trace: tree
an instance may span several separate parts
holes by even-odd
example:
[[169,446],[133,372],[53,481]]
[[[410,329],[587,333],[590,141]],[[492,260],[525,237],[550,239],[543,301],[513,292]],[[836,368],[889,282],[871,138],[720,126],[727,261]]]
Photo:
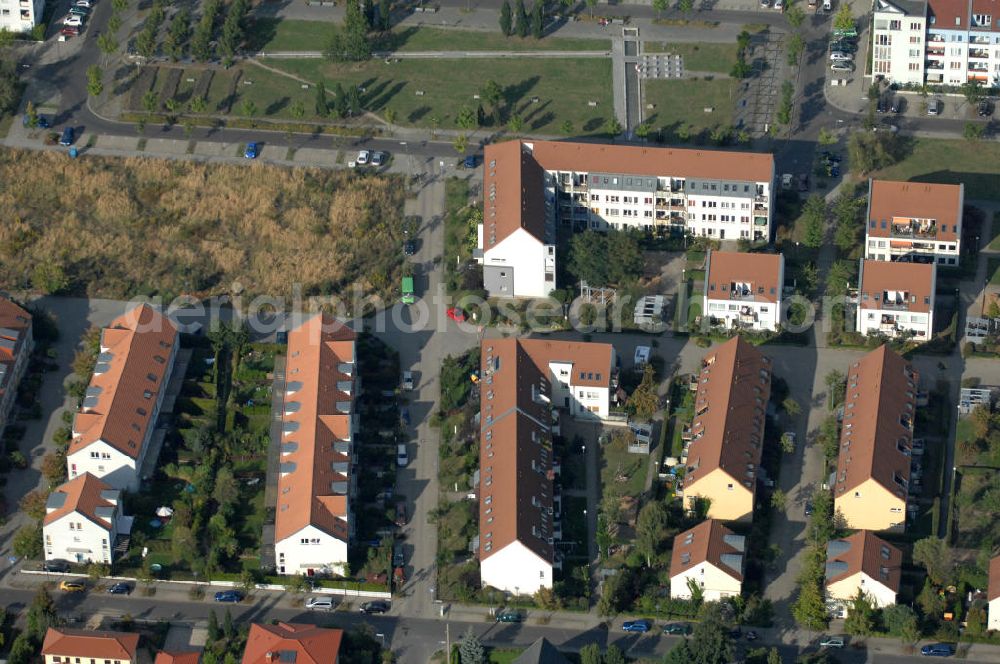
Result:
[[640,383],[628,398],[626,405],[626,411],[634,420],[642,422],[651,420],[659,406],[659,399],[652,365],[647,363],[643,369],[643,376]]
[[786,397],[782,403],[782,408],[789,416],[794,417],[798,416],[801,412],[801,407],[795,399],[791,397]]
[[39,121],[37,110],[33,102],[29,100],[26,105],[25,112],[25,116],[27,120],[27,126],[30,128],[37,128]]
[[324,83],[322,81],[316,84],[315,114],[321,118],[327,115],[329,110],[329,106]]
[[511,133],[515,134],[519,134],[523,130],[524,126],[524,122],[521,116],[515,113],[510,116],[508,123],[508,128]]
[[615,644],[608,645],[608,647],[604,655],[604,664],[626,664],[626,660],[623,651]]
[[222,631],[224,639],[231,640],[236,634],[235,628],[230,610],[227,607],[223,619]]
[[574,132],[574,127],[573,122],[567,119],[563,122],[561,126],[561,130],[564,134],[568,135],[572,135]]
[[882,623],[888,633],[899,637],[904,644],[916,643],[919,637],[919,628],[917,615],[910,606],[899,604],[893,604],[882,609]]
[[480,99],[490,110],[490,115],[493,123],[499,122],[502,114],[502,105],[503,95],[502,90],[497,82],[489,78],[484,84],[479,93]]
[[214,642],[220,640],[221,632],[217,616],[214,610],[211,610],[208,618],[207,635],[210,642]]
[[821,128],[818,135],[818,141],[820,145],[827,146],[835,144],[837,140],[835,135],[832,132],[825,128]]
[[12,643],[10,651],[7,657],[8,664],[30,664],[34,661],[37,648],[26,632],[18,635]]
[[88,67],[86,71],[87,79],[87,84],[88,94],[95,97],[100,95],[103,91],[103,73],[99,65],[94,64]]
[[544,4],[543,0],[537,0],[533,6],[531,20],[532,36],[536,39],[542,39],[544,35]]
[[798,4],[790,6],[786,13],[786,17],[789,24],[794,28],[800,27],[806,18],[805,12]]
[[456,115],[456,124],[460,129],[470,130],[476,127],[478,123],[475,111],[467,106],[462,106]]
[[386,108],[383,113],[385,121],[390,124],[394,124],[397,118],[397,113],[394,109],[390,108]]
[[293,118],[301,120],[305,115],[306,111],[304,103],[300,100],[297,100],[290,105],[289,111]]
[[770,503],[772,508],[782,513],[786,508],[787,498],[785,493],[781,488],[776,488],[772,493]]
[[735,650],[729,636],[728,629],[722,618],[722,607],[717,603],[705,604],[702,621],[696,624],[689,641],[691,655],[690,664],[727,664],[734,660]]
[[606,120],[604,127],[605,132],[612,139],[621,134],[623,130],[622,126],[616,117],[611,117]]
[[512,11],[509,0],[504,0],[501,8],[499,20],[501,31],[505,36],[509,37],[513,35],[513,18]]
[[[694,656],[686,638],[677,643],[665,656],[663,660],[663,664],[690,664],[693,660]],[[585,661],[580,664],[587,664]]]
[[665,537],[668,523],[668,517],[666,509],[660,501],[652,500],[644,505],[638,515],[636,525],[636,548],[646,559],[646,567],[652,567],[652,558],[656,556]]
[[693,10],[694,6],[694,0],[678,0],[677,5],[677,9],[684,14],[688,14]]
[[619,285],[640,278],[644,267],[644,260],[638,232],[632,231],[616,231],[607,233],[607,259],[610,263],[608,267],[608,278],[614,284]]
[[38,489],[36,489],[23,496],[19,502],[19,506],[22,512],[33,519],[40,520],[45,517],[48,497],[48,492]]
[[787,61],[789,66],[793,67],[797,65],[804,50],[805,44],[804,38],[800,35],[796,33],[789,38],[787,48]]
[[782,434],[780,441],[780,445],[783,452],[789,454],[794,453],[795,449],[795,441],[793,437],[790,433],[786,432]]
[[453,147],[460,155],[465,153],[467,149],[468,145],[468,137],[464,133],[459,135],[454,139],[453,143]]
[[32,272],[31,282],[33,287],[38,290],[47,295],[58,294],[67,290],[70,285],[70,280],[60,264],[51,262],[43,262],[36,265]]
[[834,29],[843,30],[854,28],[855,26],[854,18],[851,11],[851,7],[849,3],[841,3],[834,20]]
[[782,659],[780,653],[776,647],[771,647],[768,652],[767,660],[767,664],[782,664]]
[[245,99],[241,104],[241,114],[252,119],[257,115],[258,110],[256,104],[250,99]]
[[579,652],[580,660],[581,664],[602,664],[603,659],[600,647],[596,644],[592,643],[581,648]]
[[596,7],[598,0],[586,0],[586,4],[590,11],[590,16],[593,20],[594,14],[594,7]]
[[485,664],[486,660],[485,650],[479,639],[473,632],[470,625],[463,637],[459,647],[459,651],[461,664]]
[[967,122],[964,127],[963,134],[967,140],[974,141],[981,139],[985,133],[985,125],[973,122]]
[[818,582],[801,583],[799,587],[799,594],[792,608],[793,617],[800,626],[815,631],[823,631],[828,624],[828,616],[821,590]]
[[515,31],[518,36],[525,39],[530,33],[530,24],[523,0],[516,0],[515,8],[514,12],[515,16]]
[[926,569],[929,580],[936,586],[941,587],[949,585],[954,582],[954,559],[951,549],[943,539],[932,536],[914,542],[912,555],[914,563],[921,565]]
[[113,32],[103,32],[97,38],[97,45],[102,54],[107,57],[115,53],[119,49],[119,44],[112,33]]
[[808,198],[803,209],[802,217],[804,222],[803,243],[807,246],[813,248],[819,248],[823,242],[827,212],[825,203],[823,199],[820,195],[814,194]]
[[207,102],[204,96],[193,96],[189,103],[189,110],[193,113],[203,113],[207,108]]
[[876,608],[868,595],[859,588],[856,595],[851,599],[848,605],[848,614],[845,623],[845,630],[849,634],[857,636],[868,636],[874,633],[876,625]]
[[391,0],[379,0],[378,10],[380,27],[383,32],[390,30],[392,25],[391,14]]
[[362,61],[371,58],[372,47],[369,35],[369,26],[360,6],[355,2],[348,2],[346,6],[346,14],[344,23],[342,28],[333,28],[325,53],[327,58],[336,61]]
[[158,107],[158,98],[157,93],[153,90],[149,90],[142,96],[142,104],[146,111],[150,113],[154,112]]
[[960,91],[965,97],[970,105],[973,105],[979,102],[983,96],[983,91],[982,82],[975,80],[971,81],[968,81],[960,86]]
[[668,10],[670,5],[670,0],[653,0],[652,5],[656,13],[656,17],[659,19],[663,11]]

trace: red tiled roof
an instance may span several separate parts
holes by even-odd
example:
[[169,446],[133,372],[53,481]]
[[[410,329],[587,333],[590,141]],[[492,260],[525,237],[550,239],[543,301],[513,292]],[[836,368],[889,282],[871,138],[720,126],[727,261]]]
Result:
[[66,494],[63,506],[47,513],[44,518],[43,525],[49,525],[69,514],[76,513],[81,514],[101,527],[107,530],[111,530],[111,525],[97,515],[97,507],[114,507],[115,503],[110,502],[102,497],[102,491],[115,491],[112,487],[88,472],[73,479],[61,485],[52,492]]
[[969,14],[970,0],[928,0],[929,15],[934,16],[936,20],[930,28],[940,30],[957,29],[965,29],[969,27]]
[[860,274],[860,292],[859,307],[864,310],[880,310],[885,308],[885,292],[893,291],[907,296],[905,303],[907,311],[929,313],[936,286],[936,267],[934,263],[915,263],[909,262],[868,260],[862,259]]
[[25,332],[31,327],[32,317],[28,312],[8,299],[0,297],[0,364],[6,365],[6,372],[0,376],[0,396],[4,395],[14,365],[24,345],[27,336]]
[[274,625],[255,623],[251,625],[241,664],[336,664],[343,634],[342,630],[317,627],[313,625],[280,622]]
[[[720,521],[713,519],[708,519],[688,530],[677,535],[674,539],[669,573],[672,578],[704,562],[708,562],[721,571],[742,582],[743,578],[743,556],[745,556],[745,538],[736,535]],[[739,556],[739,570],[723,561],[724,555],[735,564],[737,560],[731,556]],[[737,541],[742,545],[736,547]]]
[[154,664],[199,664],[201,657],[201,651],[160,651],[156,656]]
[[[899,592],[901,576],[902,553],[899,549],[867,530],[861,530],[847,537],[832,541],[828,546],[827,568],[829,572],[826,582],[827,586],[862,572],[895,592]],[[838,567],[833,567],[830,563],[843,563]]]
[[749,298],[756,302],[778,303],[782,288],[782,266],[783,258],[781,254],[749,253],[710,250],[708,255],[706,275],[708,286],[705,296],[709,299],[728,300],[734,291],[734,286],[739,283],[749,284],[750,293]]
[[86,658],[135,661],[140,635],[135,633],[59,628],[49,628],[45,636],[42,648],[42,656],[54,655]]
[[535,159],[523,149],[520,141],[515,140],[487,145],[484,152],[484,194],[483,239],[484,251],[492,248],[519,229],[523,229],[540,241],[544,240],[545,215],[543,185],[544,174]]
[[[908,224],[911,219],[927,219],[936,221],[936,234],[929,241],[938,240],[952,242],[959,240],[964,193],[962,185],[937,184],[875,180],[870,180],[867,236],[890,238],[892,223]],[[914,236],[906,239],[921,240],[923,236]]]
[[994,600],[1000,598],[1000,554],[991,559],[989,566],[988,587],[988,601],[992,602]]

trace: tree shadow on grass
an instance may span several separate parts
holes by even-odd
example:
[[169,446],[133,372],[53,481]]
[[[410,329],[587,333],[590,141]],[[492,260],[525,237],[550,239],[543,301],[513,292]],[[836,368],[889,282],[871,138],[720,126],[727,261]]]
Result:
[[549,110],[530,123],[532,130],[537,130],[555,121],[556,117],[554,113]]
[[523,105],[519,111],[522,115],[525,123],[531,123],[540,115],[544,114],[551,103],[550,99],[545,101],[546,102],[536,104],[528,103]]
[[595,131],[600,128],[603,124],[605,120],[600,117],[595,117],[597,118],[592,118],[586,121],[583,126],[583,131],[587,132],[591,132]]
[[[370,99],[367,108],[374,110],[385,108],[393,98],[399,94],[407,86],[407,81],[400,81],[394,83],[391,88],[382,92],[376,99],[374,94]],[[393,81],[387,81],[387,85]]]
[[516,107],[520,100],[537,85],[540,80],[540,76],[532,76],[518,83],[506,87],[503,91],[503,98],[510,107]]
[[264,111],[266,115],[275,115],[284,109],[287,108],[290,102],[290,97],[284,96],[274,101],[266,107]]
[[431,107],[426,105],[417,108],[408,115],[407,118],[410,123],[415,123],[426,116],[432,111]]

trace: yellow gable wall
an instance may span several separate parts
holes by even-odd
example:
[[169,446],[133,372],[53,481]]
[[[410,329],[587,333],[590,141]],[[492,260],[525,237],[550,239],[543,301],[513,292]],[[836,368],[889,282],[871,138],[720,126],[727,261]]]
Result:
[[[891,530],[902,530],[905,523],[905,500],[894,495],[873,479],[869,479],[858,487],[837,496],[835,500],[835,509],[840,511],[846,520],[848,527],[852,529],[864,529],[876,531]],[[893,513],[892,509],[900,510]]]
[[716,469],[694,483],[683,487],[689,508],[697,497],[709,499],[710,503],[708,518],[730,521],[751,519],[753,508],[753,492],[720,468]]

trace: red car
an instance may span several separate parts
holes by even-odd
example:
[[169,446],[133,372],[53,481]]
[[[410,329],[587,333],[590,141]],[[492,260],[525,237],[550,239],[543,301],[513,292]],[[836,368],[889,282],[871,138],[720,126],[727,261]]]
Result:
[[60,31],[61,34],[67,36],[79,36],[80,32],[80,26],[67,26],[69,25],[63,27]]
[[460,309],[456,307],[447,309],[447,316],[451,319],[455,321],[460,323],[465,321],[466,319],[465,313]]

